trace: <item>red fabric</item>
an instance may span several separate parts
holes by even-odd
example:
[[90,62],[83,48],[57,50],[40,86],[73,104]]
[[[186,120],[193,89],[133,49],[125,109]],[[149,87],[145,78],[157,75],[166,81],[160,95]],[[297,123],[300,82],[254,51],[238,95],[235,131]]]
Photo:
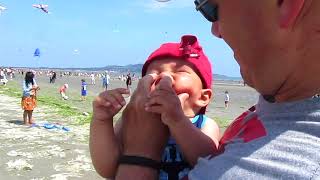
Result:
[[179,43],[167,43],[163,44],[155,51],[150,55],[143,66],[142,71],[142,76],[144,76],[150,63],[154,60],[158,60],[158,59],[171,57],[174,58],[183,59],[191,63],[197,68],[198,74],[202,80],[205,89],[206,88],[211,88],[213,74],[212,73],[212,67],[210,62],[206,55],[204,53],[201,46],[199,44],[196,36],[190,35],[185,35],[181,37],[181,42]]
[[[265,136],[267,135],[267,130],[262,122],[257,116],[256,114],[252,115],[250,114],[255,111],[255,107],[253,106],[247,111],[243,113],[233,121],[225,131],[222,138],[221,139],[220,138],[218,151],[210,156],[209,159],[216,157],[217,155],[222,154],[225,150],[225,146],[229,145],[228,144],[232,143],[233,140],[240,139],[245,143],[252,141]],[[248,116],[252,116],[253,117],[248,117]]]
[[246,118],[250,113],[255,111],[255,108],[250,108],[249,110],[245,112],[233,121],[231,125],[226,129],[222,138],[220,139],[219,146],[220,151],[223,151],[225,145],[226,145],[231,141],[235,139],[242,139],[244,143],[246,143],[261,137],[263,137],[267,135],[267,131],[264,126],[260,119],[256,116],[258,115],[253,115],[250,119],[246,119]]
[[66,88],[67,87],[63,86],[59,89],[60,94],[61,92],[65,93],[66,92]]
[[[196,73],[198,74],[202,81],[204,88],[211,89],[213,79],[212,68],[210,61],[204,53],[201,46],[199,44],[196,36],[190,35],[185,35],[181,37],[181,43],[167,43],[163,44],[155,51],[150,55],[143,66],[142,71],[142,76],[146,75],[147,68],[152,61],[167,58],[174,58],[186,60],[194,65],[196,69]],[[200,113],[205,115],[205,108],[203,108]]]
[[21,105],[23,110],[27,110],[30,111],[34,110],[34,109],[37,105],[36,96],[31,96],[29,97],[23,97],[21,101]]

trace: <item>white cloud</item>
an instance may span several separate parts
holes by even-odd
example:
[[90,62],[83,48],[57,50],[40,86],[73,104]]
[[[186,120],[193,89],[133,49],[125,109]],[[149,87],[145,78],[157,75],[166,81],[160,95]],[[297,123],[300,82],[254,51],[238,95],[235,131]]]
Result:
[[155,12],[160,11],[166,9],[177,9],[186,8],[194,6],[192,0],[172,0],[168,2],[159,2],[155,0],[144,0],[142,1],[140,0],[139,5],[143,7],[146,12]]
[[121,31],[118,29],[113,29],[112,32],[115,33],[119,33]]
[[146,11],[150,11],[151,12],[160,10],[168,7],[169,3],[158,2],[154,0],[152,0],[143,4],[142,5]]

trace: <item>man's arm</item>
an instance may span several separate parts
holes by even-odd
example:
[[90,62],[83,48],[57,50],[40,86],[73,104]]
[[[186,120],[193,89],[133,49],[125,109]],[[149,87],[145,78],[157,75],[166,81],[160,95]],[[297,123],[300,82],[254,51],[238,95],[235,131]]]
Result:
[[158,178],[158,173],[156,170],[146,167],[139,166],[125,165],[120,165],[117,173],[116,180],[126,180],[130,179],[147,180],[154,180]]
[[[140,80],[136,90],[133,95],[130,102],[124,111],[122,116],[123,124],[121,132],[121,137],[123,145],[123,155],[139,156],[148,158],[156,161],[160,161],[164,148],[168,138],[169,134],[168,128],[162,123],[159,115],[153,113],[149,113],[144,110],[145,108],[144,104],[146,102],[152,86],[153,86],[157,76],[149,74]],[[157,179],[158,175],[158,171],[154,169],[148,167],[144,167],[136,165],[132,165],[120,164],[117,171],[116,179],[124,180],[131,179],[148,180]]]

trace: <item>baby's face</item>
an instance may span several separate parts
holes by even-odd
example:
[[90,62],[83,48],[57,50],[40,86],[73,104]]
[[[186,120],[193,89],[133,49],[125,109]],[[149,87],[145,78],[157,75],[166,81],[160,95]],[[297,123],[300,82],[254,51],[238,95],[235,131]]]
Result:
[[154,73],[159,75],[160,79],[164,74],[172,76],[173,82],[173,88],[178,96],[180,93],[185,93],[189,94],[189,97],[183,106],[185,113],[190,110],[196,108],[195,102],[201,97],[201,91],[203,88],[202,82],[200,78],[196,72],[195,72],[193,64],[189,63],[188,61],[177,59],[169,58],[161,59],[153,61],[148,67],[146,74]]

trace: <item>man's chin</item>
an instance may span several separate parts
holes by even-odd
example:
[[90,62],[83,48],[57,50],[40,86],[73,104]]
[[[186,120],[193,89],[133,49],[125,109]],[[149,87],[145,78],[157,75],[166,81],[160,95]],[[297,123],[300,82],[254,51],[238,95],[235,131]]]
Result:
[[248,76],[248,75],[243,72],[241,68],[240,69],[240,73],[243,80],[245,84],[251,87],[253,87],[253,83],[252,82]]

